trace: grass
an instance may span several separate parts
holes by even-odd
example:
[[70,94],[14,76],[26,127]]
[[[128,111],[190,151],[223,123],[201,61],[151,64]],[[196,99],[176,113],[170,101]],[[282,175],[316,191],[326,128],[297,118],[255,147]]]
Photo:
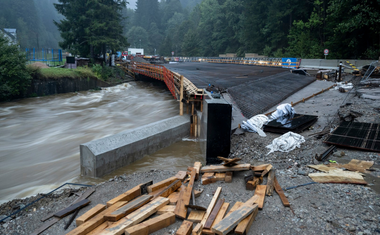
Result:
[[97,77],[90,68],[84,67],[79,67],[76,69],[56,68],[48,68],[40,69],[40,73],[42,77],[47,78],[52,78],[56,79],[61,78],[81,78],[86,77],[84,78],[93,77]]

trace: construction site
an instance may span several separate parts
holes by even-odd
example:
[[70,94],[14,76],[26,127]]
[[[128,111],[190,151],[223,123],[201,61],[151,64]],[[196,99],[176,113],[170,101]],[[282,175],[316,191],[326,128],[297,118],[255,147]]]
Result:
[[104,182],[94,185],[79,183],[67,183],[49,192],[6,202],[0,205],[0,234],[67,234],[71,235],[88,234],[174,234],[178,235],[205,234],[380,234],[380,61],[304,59],[286,58],[249,58],[221,57],[217,58],[183,57],[163,65],[140,60],[122,61],[115,63],[133,80],[147,82],[157,82],[165,85],[175,102],[174,116],[80,144],[80,172],[82,176],[99,178],[140,161],[144,161],[144,157],[166,148],[187,138],[199,145],[203,156],[180,170],[168,164],[164,168],[117,175]]

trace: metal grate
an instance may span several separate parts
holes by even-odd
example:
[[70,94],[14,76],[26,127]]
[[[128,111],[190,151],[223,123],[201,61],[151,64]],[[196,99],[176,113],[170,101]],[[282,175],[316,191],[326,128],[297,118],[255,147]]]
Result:
[[347,122],[346,122],[342,122],[332,133],[328,135],[328,136],[324,142],[325,143],[347,147],[349,147],[366,150],[380,152],[380,125],[372,123]]

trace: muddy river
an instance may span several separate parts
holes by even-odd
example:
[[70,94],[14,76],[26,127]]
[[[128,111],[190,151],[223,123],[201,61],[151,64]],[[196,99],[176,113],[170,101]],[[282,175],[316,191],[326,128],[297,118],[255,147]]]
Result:
[[182,170],[195,161],[202,159],[198,144],[193,139],[186,139],[167,148],[163,149],[113,173],[102,178],[80,177],[80,166],[79,145],[97,139],[153,122],[175,116],[178,112],[178,104],[164,87],[158,86],[143,82],[133,82],[108,88],[98,91],[91,91],[63,94],[51,96],[31,98],[0,104],[0,203],[16,198],[20,198],[49,191],[67,182],[94,184],[107,180],[115,175],[158,169]]

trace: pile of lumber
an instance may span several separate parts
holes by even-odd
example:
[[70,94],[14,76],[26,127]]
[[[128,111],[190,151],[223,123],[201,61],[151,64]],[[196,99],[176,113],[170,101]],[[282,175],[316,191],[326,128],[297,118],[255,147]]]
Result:
[[[76,219],[76,228],[66,234],[72,235],[93,234],[113,235],[126,234],[150,234],[170,225],[181,219],[182,223],[176,232],[177,235],[202,234],[226,234],[233,230],[236,234],[246,234],[258,214],[258,210],[263,208],[265,196],[271,186],[261,185],[263,176],[268,176],[268,182],[279,194],[282,200],[286,199],[275,177],[273,167],[269,164],[258,166],[252,166],[248,164],[238,164],[239,159],[220,159],[225,162],[221,165],[202,166],[201,162],[196,162],[186,171],[180,171],[175,175],[159,182],[152,181],[140,184],[103,204],[96,205]],[[232,206],[221,197],[222,188],[218,187],[206,209],[196,204],[195,198],[199,196],[203,190],[197,190],[194,186],[196,180],[201,180],[203,185],[218,181],[232,182],[232,174],[236,171],[252,171],[252,178],[246,179],[246,184],[256,184],[251,198],[245,202],[236,201]],[[76,211],[90,202],[86,199],[79,203],[74,203],[70,209],[66,209],[55,214],[63,216],[69,212]],[[257,183],[253,183],[256,178],[260,179]],[[288,202],[283,205],[290,206]]]

